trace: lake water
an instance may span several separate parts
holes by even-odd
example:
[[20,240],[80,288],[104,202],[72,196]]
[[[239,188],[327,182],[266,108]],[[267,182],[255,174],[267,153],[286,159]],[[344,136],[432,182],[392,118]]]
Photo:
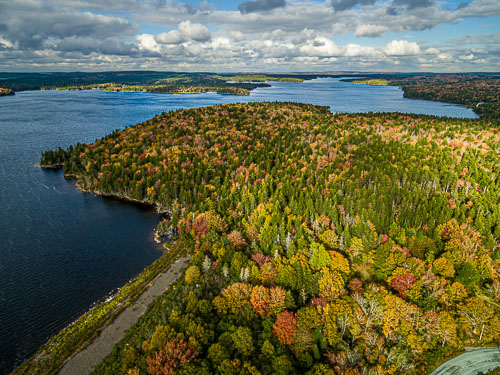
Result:
[[86,311],[94,301],[100,300],[140,272],[160,255],[158,247],[152,240],[152,232],[159,218],[153,209],[79,192],[72,181],[64,179],[60,171],[44,171],[34,166],[38,161],[42,151],[79,142],[90,142],[114,130],[146,120],[163,111],[234,102],[261,101],[298,101],[330,106],[333,112],[398,111],[456,117],[477,117],[472,111],[458,106],[429,101],[404,99],[398,87],[356,85],[329,78],[296,83],[272,83],[272,87],[255,89],[250,96],[224,96],[213,93],[193,94],[108,93],[99,90],[78,92],[46,91],[21,92],[11,97],[0,97],[0,374],[7,373],[29,356],[52,335]]

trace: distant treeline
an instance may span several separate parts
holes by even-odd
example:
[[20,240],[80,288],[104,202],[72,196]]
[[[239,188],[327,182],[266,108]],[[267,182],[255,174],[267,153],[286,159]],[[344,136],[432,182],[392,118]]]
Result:
[[376,82],[398,86],[403,90],[405,98],[421,99],[460,104],[472,109],[484,118],[498,118],[500,114],[500,76],[496,76],[483,74],[419,74],[417,75],[383,75],[371,76],[367,79],[362,80],[358,79],[344,79],[343,81],[368,84],[377,84]]
[[191,86],[215,87],[219,88],[236,87],[247,90],[251,90],[257,87],[269,86],[265,84],[235,83],[229,84],[223,79],[211,73],[188,73],[141,71],[130,71],[128,72],[98,72],[86,73],[82,72],[62,73],[0,73],[0,87],[6,89],[18,91],[64,88],[68,88],[73,87],[78,90],[86,86],[104,84],[112,84],[129,86],[142,85],[152,85],[165,84]]

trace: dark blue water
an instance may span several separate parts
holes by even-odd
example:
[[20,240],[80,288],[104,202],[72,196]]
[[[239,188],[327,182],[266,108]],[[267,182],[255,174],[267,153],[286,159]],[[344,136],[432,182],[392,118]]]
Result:
[[181,95],[136,93],[108,93],[96,90],[76,92],[46,91],[21,92],[11,97],[0,97],[0,373],[6,373],[36,351],[44,341],[89,308],[94,301],[101,299],[152,263],[161,254],[152,240],[152,232],[159,217],[153,209],[95,196],[75,189],[74,181],[65,180],[59,171],[44,171],[35,167],[42,151],[59,146],[65,147],[76,142],[90,142],[116,129],[140,122],[164,111],[233,102],[270,100],[299,101],[330,106],[336,112],[385,111],[398,111],[462,117],[475,117],[472,111],[461,107],[426,101],[404,99],[399,88],[383,86],[363,86],[340,82],[336,79],[320,79],[301,83],[273,83],[273,87],[254,90],[249,97],[218,95],[214,93]]

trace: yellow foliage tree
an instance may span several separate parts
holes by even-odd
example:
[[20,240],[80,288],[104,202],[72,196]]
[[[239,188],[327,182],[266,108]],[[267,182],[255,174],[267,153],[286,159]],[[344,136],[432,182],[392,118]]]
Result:
[[345,283],[343,278],[341,274],[336,270],[331,270],[325,267],[321,271],[321,278],[318,282],[320,292],[319,293],[320,297],[325,298],[328,302],[332,302],[341,295],[339,294],[343,288]]
[[334,251],[329,251],[329,254],[331,259],[331,263],[328,267],[332,270],[338,271],[345,275],[349,275],[351,271],[350,266],[348,261],[343,255],[338,252]]
[[225,299],[228,307],[233,314],[238,314],[244,306],[250,303],[250,295],[252,289],[250,285],[243,283],[236,283],[227,287],[222,291],[222,295]]

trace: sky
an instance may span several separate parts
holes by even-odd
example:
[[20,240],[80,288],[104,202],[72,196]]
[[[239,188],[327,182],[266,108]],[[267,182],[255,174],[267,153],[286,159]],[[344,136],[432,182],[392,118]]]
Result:
[[0,0],[0,71],[12,72],[144,70],[199,72],[322,72],[349,71],[383,72],[500,72],[500,0],[494,0],[277,0],[50,0]]

